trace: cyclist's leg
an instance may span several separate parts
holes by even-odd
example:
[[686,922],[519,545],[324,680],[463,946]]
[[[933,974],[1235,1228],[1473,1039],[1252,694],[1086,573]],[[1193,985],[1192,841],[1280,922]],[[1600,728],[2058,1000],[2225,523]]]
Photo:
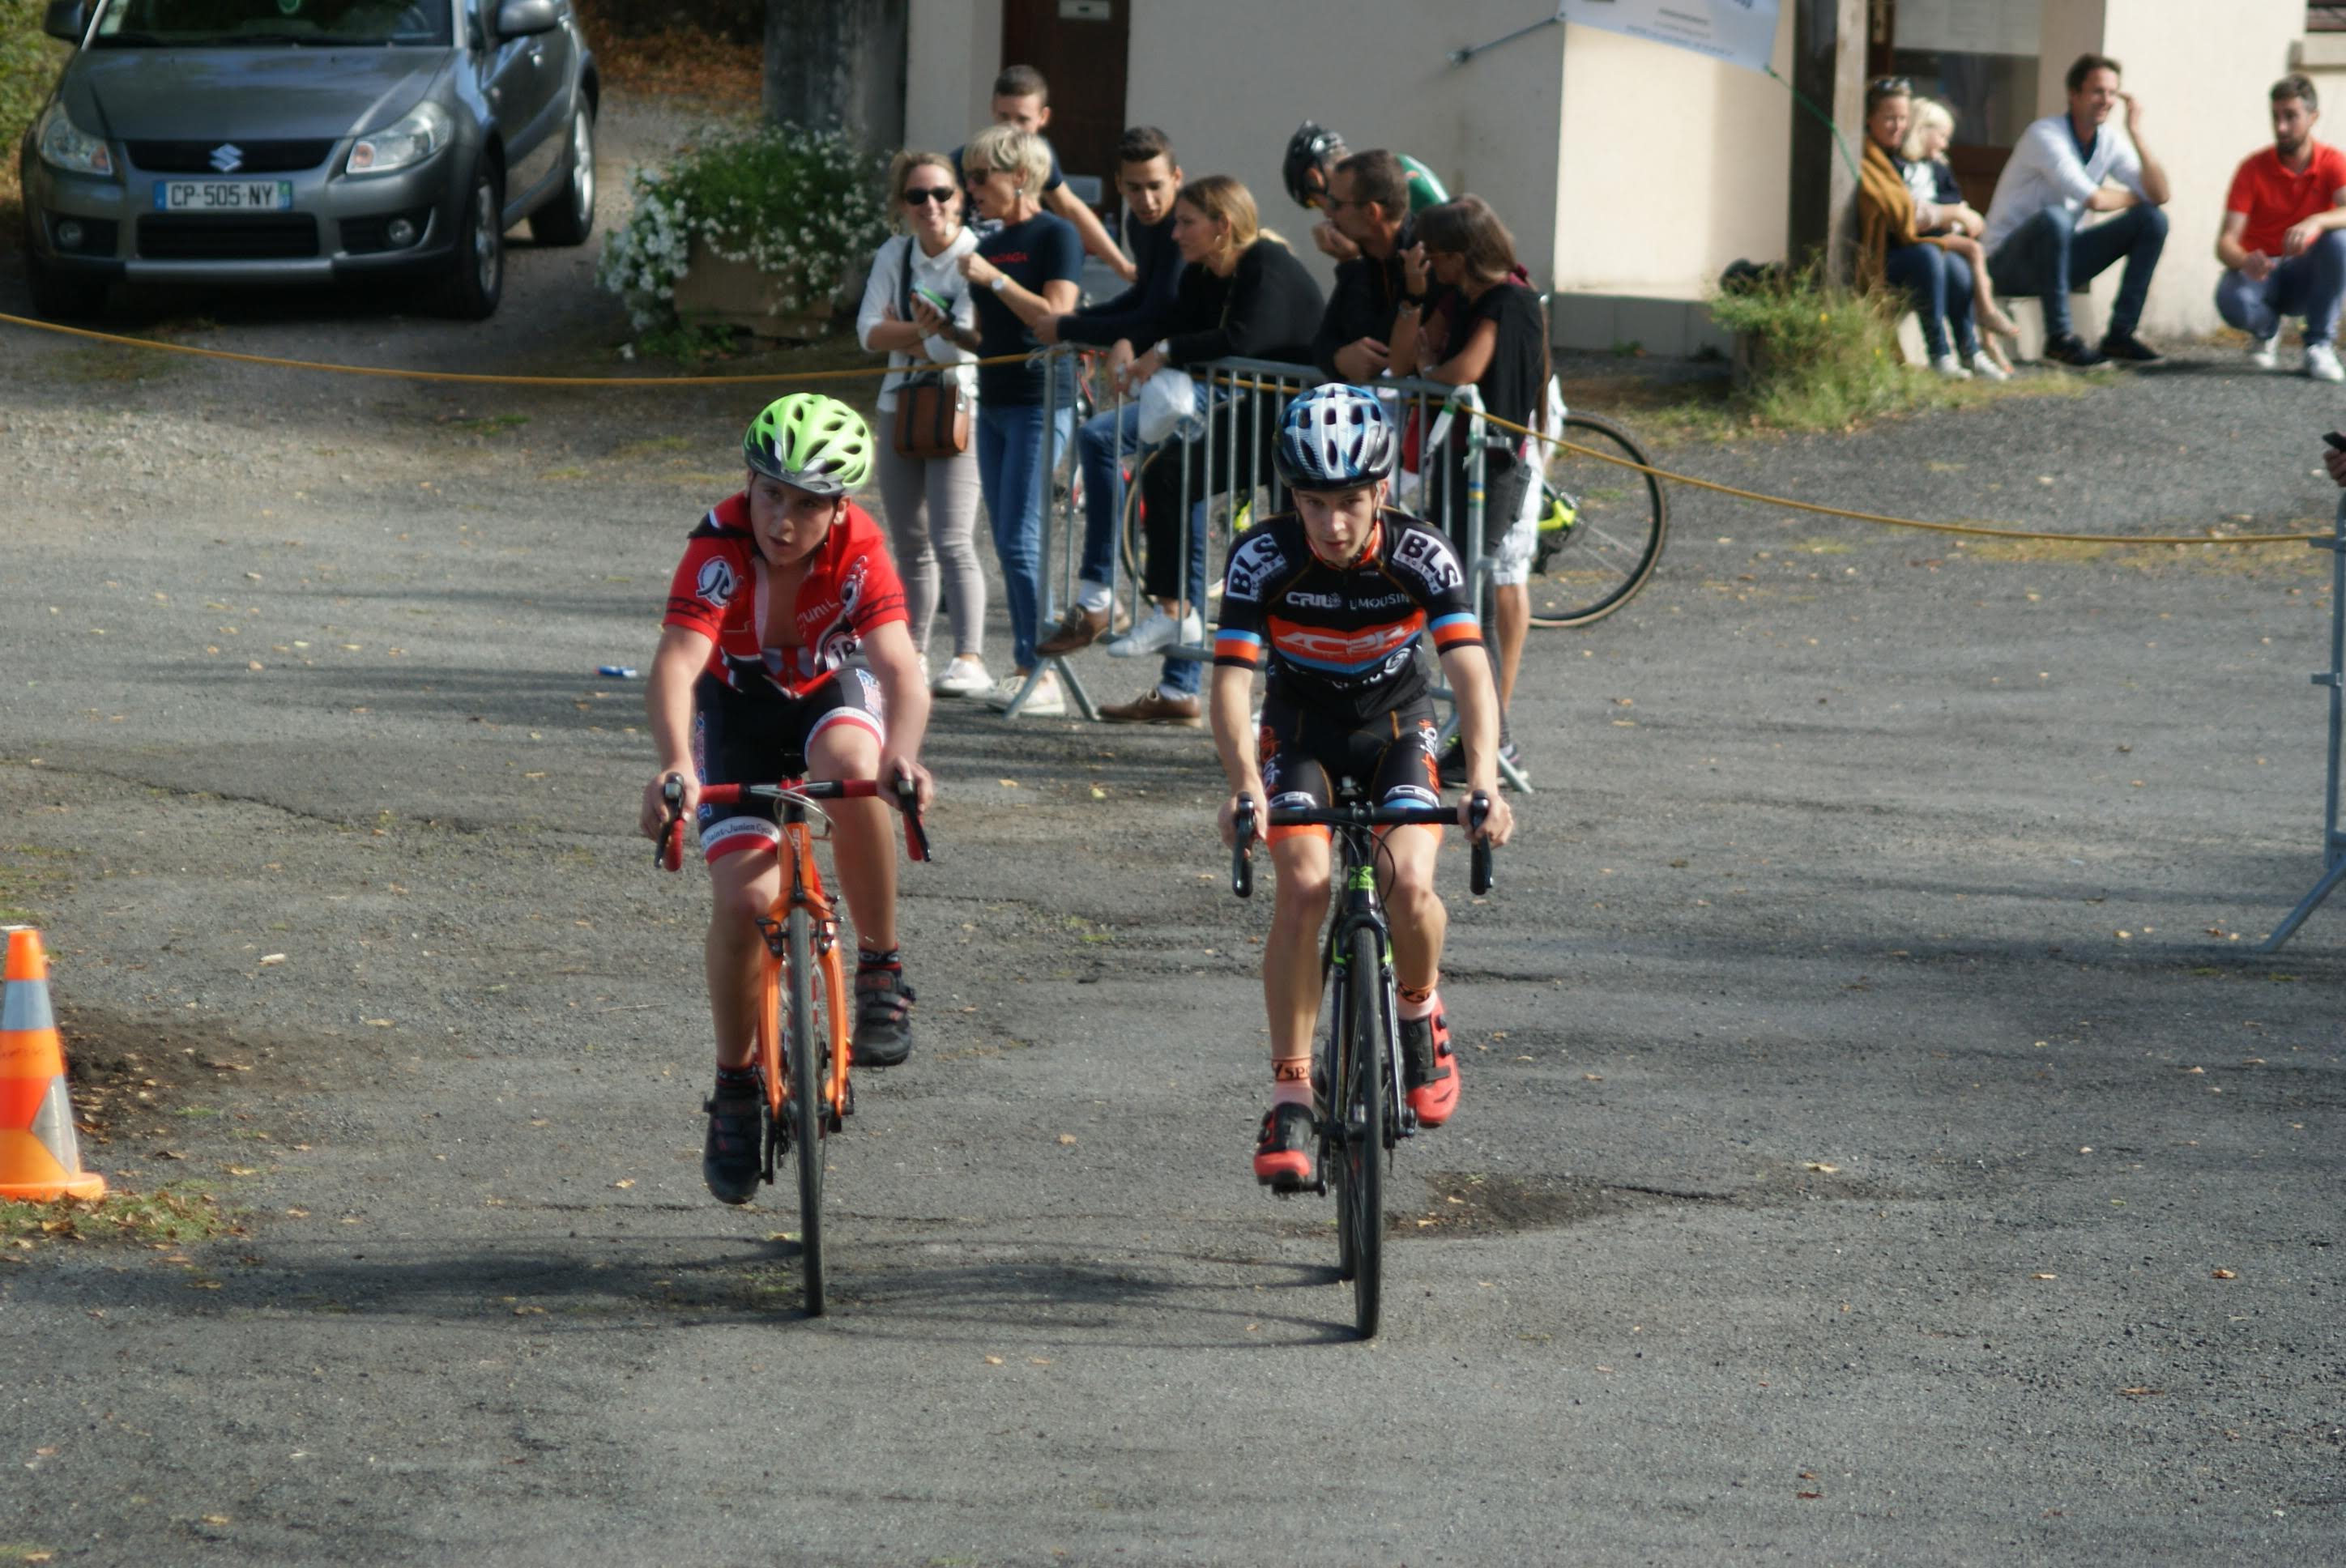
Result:
[[[888,804],[877,798],[831,802],[825,808],[832,822],[834,864],[854,927],[857,947],[853,1060],[863,1066],[893,1066],[911,1052],[910,1012],[914,992],[904,977],[896,921],[897,870]],[[810,697],[805,746],[811,777],[821,779],[868,779],[876,776],[884,738],[884,707],[876,677],[859,662],[839,670]]]
[[[750,1065],[754,1049],[754,1016],[759,999],[758,958],[764,946],[753,922],[767,912],[779,891],[780,875],[775,851],[780,836],[770,804],[751,801],[728,807],[700,806],[696,826],[712,877],[712,912],[705,943],[705,962],[719,1067],[738,1070]],[[702,784],[757,782],[760,766],[791,720],[791,704],[754,700],[735,692],[715,677],[705,676],[697,683],[693,738],[695,771]]]
[[[1251,1164],[1258,1181],[1283,1193],[1308,1187],[1315,1181],[1316,1142],[1311,1075],[1311,1049],[1321,986],[1321,931],[1329,902],[1331,852],[1328,829],[1272,827],[1266,830],[1276,876],[1272,932],[1265,945],[1263,981],[1271,1040],[1272,1095],[1260,1129]],[[1270,807],[1324,805],[1328,798],[1326,777],[1319,763],[1280,744],[1280,730],[1293,738],[1293,716],[1270,703],[1261,732],[1263,776]]]
[[[1455,1108],[1460,1081],[1437,985],[1446,932],[1447,911],[1433,884],[1442,832],[1433,827],[1405,826],[1387,830],[1378,871],[1392,934],[1398,1018],[1397,1040],[1410,1103],[1423,1125],[1432,1128],[1445,1122]],[[1435,767],[1439,728],[1429,700],[1386,716],[1392,731],[1377,764],[1375,799],[1384,804],[1440,805]]]

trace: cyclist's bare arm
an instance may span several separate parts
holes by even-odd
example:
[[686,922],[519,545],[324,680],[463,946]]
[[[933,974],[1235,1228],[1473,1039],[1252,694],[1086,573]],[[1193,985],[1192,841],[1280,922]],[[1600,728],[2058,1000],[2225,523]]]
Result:
[[1238,798],[1250,798],[1261,808],[1265,803],[1264,789],[1250,729],[1253,671],[1232,666],[1217,666],[1210,670],[1209,724],[1216,748],[1232,790],[1219,814],[1219,833],[1226,847],[1235,844],[1233,813]]
[[691,763],[690,731],[694,707],[693,687],[715,645],[706,634],[678,626],[666,627],[651,664],[646,694],[647,715],[658,760],[658,772],[646,788],[638,826],[645,837],[657,839],[668,811],[662,795],[662,782],[671,775],[680,776],[684,784],[683,814],[688,818],[698,804],[698,780]]
[[917,786],[919,806],[925,810],[933,798],[933,784],[928,772],[917,760],[931,713],[931,696],[920,671],[918,656],[905,623],[890,622],[871,629],[862,639],[862,653],[880,683],[885,704],[886,740],[880,761],[879,775],[884,785],[902,773],[912,778]]
[[1498,790],[1496,748],[1500,727],[1496,691],[1487,651],[1479,643],[1456,647],[1441,656],[1442,668],[1454,696],[1466,765],[1469,793],[1483,793],[1491,802],[1483,834],[1494,845],[1505,844],[1512,832],[1513,812]]

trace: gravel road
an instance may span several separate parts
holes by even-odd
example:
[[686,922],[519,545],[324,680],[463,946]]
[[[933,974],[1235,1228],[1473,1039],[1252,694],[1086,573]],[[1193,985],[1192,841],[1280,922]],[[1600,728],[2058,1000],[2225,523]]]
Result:
[[[2338,1314],[2346,900],[2272,959],[2249,950],[2319,875],[2325,558],[2299,545],[2250,553],[1960,545],[1683,494],[1663,572],[1626,613],[1585,633],[1535,633],[1515,721],[1539,784],[1488,901],[1446,860],[1463,1110],[1398,1157],[1384,1335],[1352,1343],[1326,1206],[1261,1196],[1244,1166],[1263,1085],[1254,954],[1270,911],[1230,900],[1209,823],[1219,777],[1198,737],[940,711],[935,864],[903,878],[921,1043],[907,1067],[867,1077],[830,1179],[832,1318],[798,1316],[789,1203],[722,1209],[699,1186],[701,883],[653,875],[629,825],[650,760],[634,687],[593,672],[648,659],[666,578],[753,396],[439,388],[155,359],[1,331],[0,899],[45,927],[100,1167],[126,1191],[209,1189],[233,1227],[207,1241],[0,1239],[5,1556],[121,1562],[1496,1563],[2336,1561],[2346,1365]],[[2209,347],[2161,369],[1833,436],[1677,446],[1691,472],[1876,511],[2134,533],[2318,524],[2338,494],[2310,473],[2335,399]],[[589,253],[516,250],[506,311],[464,328],[345,298],[208,303],[204,343],[301,357],[468,369],[606,365],[625,321],[588,284]],[[674,127],[621,102],[606,119],[605,219],[625,199],[617,164]],[[1087,654],[1085,677],[1118,698],[1128,674]]]

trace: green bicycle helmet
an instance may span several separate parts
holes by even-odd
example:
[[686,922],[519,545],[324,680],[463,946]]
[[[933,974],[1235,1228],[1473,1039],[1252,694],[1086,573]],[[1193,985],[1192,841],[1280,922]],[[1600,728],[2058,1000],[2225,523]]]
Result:
[[860,487],[870,475],[874,443],[865,421],[846,403],[819,393],[793,393],[770,402],[749,425],[741,443],[748,466],[758,473],[818,495],[843,495]]

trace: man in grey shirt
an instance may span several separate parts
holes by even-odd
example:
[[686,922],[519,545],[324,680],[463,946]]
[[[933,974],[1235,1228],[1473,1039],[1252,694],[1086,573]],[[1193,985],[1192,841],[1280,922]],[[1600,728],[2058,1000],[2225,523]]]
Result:
[[[2069,112],[2038,120],[2028,127],[1998,180],[1983,239],[1994,289],[2006,298],[2034,294],[2042,299],[2047,358],[2079,367],[2114,361],[2142,363],[2162,357],[2135,334],[2169,225],[2163,209],[2170,195],[2166,171],[2141,141],[2141,105],[2119,87],[2119,66],[2104,55],[2080,55],[2066,74]],[[2069,311],[2069,293],[2123,259],[2126,268],[2098,351],[2075,333]],[[2078,219],[2086,212],[2115,212],[2116,217],[2081,229]],[[2124,129],[2106,123],[2120,100],[2126,104]]]

